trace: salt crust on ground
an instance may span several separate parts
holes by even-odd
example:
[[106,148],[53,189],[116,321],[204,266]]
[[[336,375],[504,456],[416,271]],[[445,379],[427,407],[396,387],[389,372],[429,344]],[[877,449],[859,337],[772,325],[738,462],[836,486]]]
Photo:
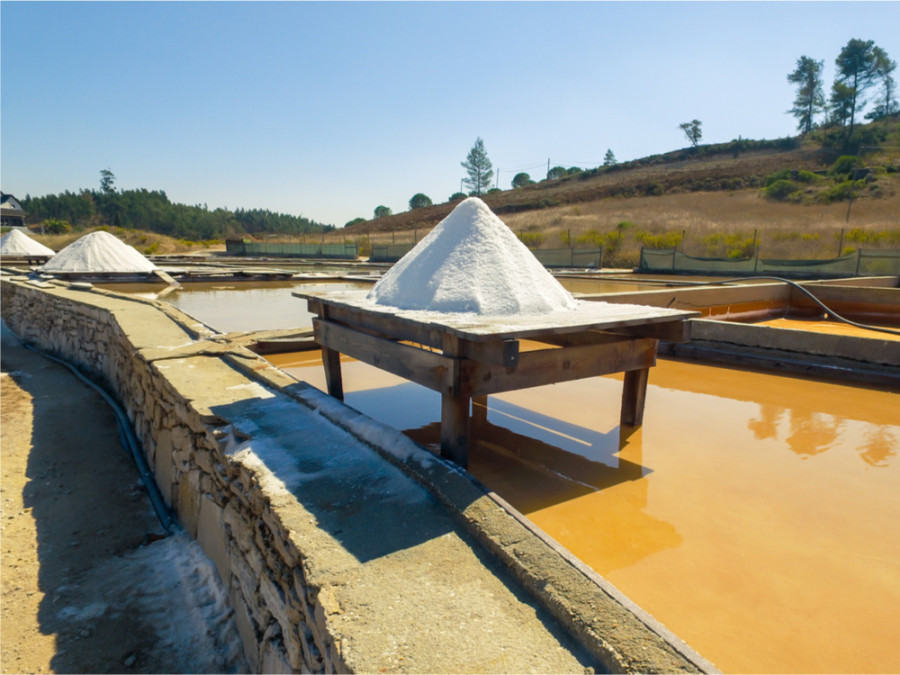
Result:
[[533,315],[575,309],[575,300],[482,200],[474,197],[463,201],[421,241],[388,271],[369,293],[368,298],[376,304],[411,310],[427,310],[441,312],[463,312],[494,316]]
[[135,249],[105,231],[97,231],[82,237],[63,249],[41,268],[43,272],[141,273],[154,271],[158,268]]
[[5,256],[54,256],[56,252],[44,245],[32,239],[26,234],[19,230],[12,230],[0,239],[0,255]]

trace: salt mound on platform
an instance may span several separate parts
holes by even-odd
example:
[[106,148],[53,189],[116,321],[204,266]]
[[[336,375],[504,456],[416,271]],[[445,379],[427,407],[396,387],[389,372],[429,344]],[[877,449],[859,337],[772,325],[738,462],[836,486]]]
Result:
[[366,297],[375,303],[404,309],[449,312],[470,312],[492,316],[530,315],[575,309],[576,301],[483,201],[473,197],[463,201],[425,237],[384,275]]
[[14,257],[41,256],[55,256],[55,251],[32,239],[26,234],[19,230],[12,230],[0,239],[0,255]]
[[42,272],[55,273],[93,272],[98,273],[144,273],[156,270],[156,266],[135,249],[105,231],[97,231],[82,237],[63,249],[41,268]]

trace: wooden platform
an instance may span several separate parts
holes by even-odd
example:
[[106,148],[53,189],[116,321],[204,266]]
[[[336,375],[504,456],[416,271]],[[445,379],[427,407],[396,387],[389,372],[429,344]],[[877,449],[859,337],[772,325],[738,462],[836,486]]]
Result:
[[638,427],[642,422],[649,369],[655,364],[658,341],[683,342],[689,339],[686,319],[700,315],[696,312],[632,305],[580,302],[577,310],[535,316],[485,317],[470,313],[443,313],[420,310],[406,310],[376,305],[366,299],[367,291],[319,292],[296,292],[292,295],[307,300],[309,311],[317,315],[313,322],[315,340],[322,347],[328,394],[343,400],[343,386],[339,357],[342,353],[442,393],[441,435],[442,455],[466,467],[470,442],[470,413],[472,400],[485,406],[489,394],[619,372],[625,373],[621,413],[621,423]]

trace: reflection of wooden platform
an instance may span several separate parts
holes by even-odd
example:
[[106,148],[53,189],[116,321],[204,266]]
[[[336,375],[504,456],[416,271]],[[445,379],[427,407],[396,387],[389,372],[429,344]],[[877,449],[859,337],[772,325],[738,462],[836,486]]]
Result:
[[[618,372],[625,372],[621,414],[622,424],[641,425],[649,370],[655,363],[658,339],[679,343],[688,340],[686,319],[699,314],[695,312],[631,305],[580,302],[578,310],[526,317],[486,317],[464,313],[456,314],[406,310],[374,305],[366,300],[366,291],[328,293],[294,292],[295,296],[307,299],[309,311],[317,315],[313,322],[315,339],[322,347],[328,393],[343,400],[343,388],[339,357],[342,353],[437,391],[442,394],[441,439],[442,455],[464,466],[468,459],[470,406],[473,399],[483,401],[489,394]],[[520,350],[522,340],[540,344],[538,349]]]

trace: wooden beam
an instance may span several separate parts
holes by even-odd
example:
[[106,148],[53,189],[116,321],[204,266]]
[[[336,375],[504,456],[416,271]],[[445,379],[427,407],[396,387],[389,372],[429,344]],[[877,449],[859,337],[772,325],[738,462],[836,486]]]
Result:
[[460,339],[460,355],[467,358],[506,368],[514,368],[518,365],[519,357],[519,341],[510,339],[487,342],[472,342]]
[[347,355],[374,366],[442,393],[448,390],[450,383],[447,376],[453,365],[454,360],[437,353],[363,333],[322,319],[313,319],[313,328],[316,341],[324,347]]
[[[413,342],[435,348],[441,348],[444,332],[441,328],[430,325],[401,320],[387,313],[366,311],[333,304],[326,304],[328,320],[337,323],[365,332],[379,335],[388,339]],[[313,307],[314,302],[321,307],[322,303],[310,299],[308,302],[309,312],[318,313]]]
[[650,323],[637,326],[631,326],[613,329],[612,332],[622,335],[653,338],[659,340],[676,343],[682,343],[689,342],[691,338],[691,322],[679,320],[678,321],[661,323]]
[[513,370],[467,359],[461,361],[460,388],[469,392],[470,396],[482,396],[501,392],[625,371],[649,368],[655,365],[657,340],[644,338],[636,338],[603,345],[590,345],[533,351],[520,354],[518,367]]

